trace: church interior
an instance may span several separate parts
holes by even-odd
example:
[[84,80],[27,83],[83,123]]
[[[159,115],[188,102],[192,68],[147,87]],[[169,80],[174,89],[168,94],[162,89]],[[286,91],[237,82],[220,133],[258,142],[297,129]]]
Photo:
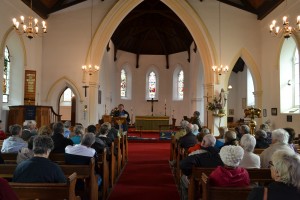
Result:
[[[261,117],[256,119],[258,124],[268,121],[273,129],[286,126],[294,128],[298,134],[300,128],[296,125],[299,119],[299,82],[292,69],[286,70],[285,67],[293,68],[295,54],[298,48],[298,39],[296,22],[298,1],[218,1],[211,0],[165,1],[123,1],[105,0],[83,1],[79,0],[65,1],[37,1],[33,0],[11,1],[3,0],[1,4],[1,62],[4,63],[5,47],[9,49],[10,63],[10,78],[7,91],[2,92],[2,97],[8,100],[1,103],[1,118],[3,126],[6,126],[9,106],[22,105],[28,103],[24,86],[26,81],[25,71],[34,71],[36,77],[33,95],[29,104],[51,106],[55,112],[61,114],[63,119],[81,123],[85,125],[96,123],[104,114],[109,115],[112,109],[122,102],[135,123],[135,116],[168,116],[177,119],[176,123],[178,126],[184,115],[190,117],[196,109],[200,112],[202,125],[214,130],[217,135],[220,118],[212,116],[212,111],[207,111],[207,105],[224,90],[227,102],[224,108],[226,116],[221,118],[220,126],[238,122],[245,118],[244,109],[251,106],[261,109]],[[47,32],[41,35],[42,25],[38,35],[31,39],[13,29],[12,18],[19,19],[20,15],[37,17],[39,21],[46,20]],[[296,28],[288,39],[281,33],[275,37],[269,32],[269,26],[274,18],[279,26],[283,15],[288,16],[289,23]],[[149,76],[152,71],[156,77],[154,99],[159,101],[154,102],[153,114],[151,110],[149,89]],[[212,66],[222,66],[228,66],[228,72],[220,74],[212,70]],[[65,90],[73,96],[73,103],[62,101]],[[91,64],[100,67],[95,71],[82,70],[82,66]],[[125,94],[121,95],[122,73],[126,75]],[[178,93],[179,73],[183,72],[182,93]],[[76,111],[71,115],[71,108]]]
[[[119,104],[123,105],[130,119],[129,128],[143,127],[145,131],[153,132],[162,126],[180,127],[182,120],[192,118],[195,111],[200,112],[200,125],[209,129],[214,136],[219,136],[219,127],[234,128],[249,122],[252,130],[264,123],[268,124],[271,130],[288,127],[293,128],[298,138],[300,131],[300,72],[299,59],[300,37],[300,0],[0,0],[0,9],[0,75],[3,79],[0,106],[1,128],[7,132],[10,125],[37,117],[38,127],[44,123],[59,119],[64,122],[69,121],[74,125],[79,123],[86,127],[105,121],[113,115]],[[148,151],[137,144],[129,152]],[[161,148],[170,153],[169,143]],[[115,193],[111,199],[120,199]],[[170,160],[174,159],[171,148]],[[129,165],[129,170],[137,169]]]

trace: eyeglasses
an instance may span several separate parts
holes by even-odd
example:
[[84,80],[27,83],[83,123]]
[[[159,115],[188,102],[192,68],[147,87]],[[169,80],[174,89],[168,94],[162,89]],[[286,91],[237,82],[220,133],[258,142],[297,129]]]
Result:
[[269,167],[274,167],[274,165],[272,161],[269,161]]

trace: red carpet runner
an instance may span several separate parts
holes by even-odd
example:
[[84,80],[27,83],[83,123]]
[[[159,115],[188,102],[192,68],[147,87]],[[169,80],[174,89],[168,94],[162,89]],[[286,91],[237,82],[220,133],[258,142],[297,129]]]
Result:
[[166,199],[179,200],[180,198],[168,162],[170,150],[170,143],[129,143],[129,160],[126,167],[121,176],[110,196],[109,200],[119,200],[123,199],[128,200],[162,200]]

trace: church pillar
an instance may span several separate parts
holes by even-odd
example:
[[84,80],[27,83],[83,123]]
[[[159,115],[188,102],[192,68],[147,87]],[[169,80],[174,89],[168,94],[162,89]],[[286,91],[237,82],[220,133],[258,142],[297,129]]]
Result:
[[204,91],[204,100],[205,98],[204,107],[204,114],[205,116],[203,126],[205,126],[210,129],[212,133],[216,132],[214,130],[215,128],[214,123],[215,125],[215,120],[212,114],[212,112],[207,110],[207,108],[208,102],[212,101],[212,100],[214,96],[214,84],[205,84],[203,85]]
[[90,82],[89,85],[89,107],[88,112],[89,110],[88,119],[88,123],[91,124],[97,124],[98,122],[97,116],[98,114],[97,109],[98,111],[98,104],[97,100],[98,90],[97,84],[94,82]]
[[[263,91],[254,91],[253,93],[255,100],[255,107],[261,109],[261,113],[263,109],[262,106],[262,97]],[[262,117],[257,119],[256,120],[257,124],[261,124],[262,122]]]

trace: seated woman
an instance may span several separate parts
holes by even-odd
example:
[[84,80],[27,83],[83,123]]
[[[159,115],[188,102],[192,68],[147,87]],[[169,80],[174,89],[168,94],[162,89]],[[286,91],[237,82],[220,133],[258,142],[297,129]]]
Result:
[[244,155],[242,160],[241,161],[239,166],[241,167],[248,168],[260,168],[260,157],[257,155],[253,153],[254,148],[256,143],[255,137],[249,134],[246,134],[242,136],[240,143],[241,146],[244,150]]
[[269,147],[269,144],[267,140],[267,133],[263,130],[259,130],[255,132],[256,144],[255,148],[259,148],[264,149]]
[[244,151],[242,148],[243,147],[230,145],[229,146],[225,146],[221,149],[220,154],[221,160],[223,161],[224,165],[225,166],[219,166],[211,173],[209,177],[213,186],[226,187],[233,187],[237,186],[238,187],[249,186],[250,182],[249,174],[248,173],[246,169],[239,167],[238,167],[243,157]]
[[33,141],[35,136],[31,136],[29,140],[28,141],[28,147],[24,147],[20,150],[19,150],[16,161],[17,163],[18,164],[25,160],[27,160],[33,157],[34,155],[32,148],[33,150]]
[[74,128],[74,133],[73,137],[72,135],[70,139],[72,140],[74,144],[80,144],[82,136],[84,133],[84,127],[81,125],[76,125]]
[[225,136],[225,132],[229,131],[228,130],[228,128],[226,127],[220,127],[218,128],[219,132],[219,136],[216,137],[217,140],[216,141],[215,147],[220,149],[224,144],[225,142],[225,138],[224,140]]
[[271,158],[270,164],[271,166],[270,171],[271,169],[271,175],[275,182],[271,183],[265,188],[261,187],[257,187],[252,190],[248,196],[248,200],[266,199],[279,200],[285,199],[292,200],[299,200],[300,198],[300,155],[289,151],[279,150],[274,153]]
[[224,138],[225,142],[223,146],[219,148],[223,148],[225,146],[232,145],[236,146],[238,145],[237,136],[236,132],[234,131],[226,131],[225,134]]

